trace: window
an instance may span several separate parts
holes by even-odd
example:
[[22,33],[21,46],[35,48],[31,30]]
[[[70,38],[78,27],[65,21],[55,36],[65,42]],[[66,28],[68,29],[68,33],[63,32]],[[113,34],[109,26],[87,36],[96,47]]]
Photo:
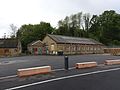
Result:
[[93,47],[91,47],[90,50],[93,50]]
[[8,53],[9,51],[9,49],[5,49],[5,53]]
[[55,47],[54,48],[54,44],[51,44],[51,50],[54,51]]
[[74,45],[74,51],[76,51],[76,47]]
[[95,48],[94,46],[94,50],[97,50],[96,46]]

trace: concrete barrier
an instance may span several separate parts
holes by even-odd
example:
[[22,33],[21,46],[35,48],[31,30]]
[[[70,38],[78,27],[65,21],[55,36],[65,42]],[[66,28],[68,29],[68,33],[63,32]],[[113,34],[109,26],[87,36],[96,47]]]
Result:
[[96,67],[97,66],[97,62],[85,62],[81,63],[76,63],[75,67],[78,69],[87,68]]
[[107,65],[109,65],[120,64],[120,60],[105,60],[104,64]]
[[35,67],[31,68],[19,69],[17,71],[17,75],[20,77],[28,76],[40,74],[45,74],[51,72],[51,66],[44,66],[40,67]]

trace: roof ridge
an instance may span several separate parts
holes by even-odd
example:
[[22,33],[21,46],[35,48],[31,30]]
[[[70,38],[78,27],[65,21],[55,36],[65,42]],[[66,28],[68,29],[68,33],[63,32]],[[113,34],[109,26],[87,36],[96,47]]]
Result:
[[55,42],[60,43],[73,43],[86,44],[103,44],[101,43],[100,42],[90,38],[78,37],[67,36],[59,35],[49,34],[47,35],[55,41]]
[[49,35],[56,36],[67,37],[75,38],[79,38],[90,39],[85,37],[81,37],[69,36],[61,35],[53,34],[47,34]]

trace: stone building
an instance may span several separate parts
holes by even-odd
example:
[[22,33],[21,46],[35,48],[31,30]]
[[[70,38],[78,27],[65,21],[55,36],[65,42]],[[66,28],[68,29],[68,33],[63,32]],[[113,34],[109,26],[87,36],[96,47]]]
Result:
[[88,53],[94,54],[92,53],[96,54],[95,53],[97,54],[104,53],[104,49],[103,51],[104,46],[103,44],[92,39],[88,38],[72,37],[68,36],[56,35],[52,35],[48,34],[43,40],[43,44],[44,42],[48,48],[50,54],[57,54],[63,52],[65,54],[90,54]]
[[48,50],[46,46],[41,40],[36,40],[38,41],[34,41],[28,44],[27,47],[28,51],[32,54],[37,55],[48,54]]
[[20,41],[17,39],[0,39],[0,56],[17,56],[21,53],[22,49]]
[[104,48],[104,53],[108,53],[112,55],[116,55],[120,56],[120,48],[118,47],[116,48]]

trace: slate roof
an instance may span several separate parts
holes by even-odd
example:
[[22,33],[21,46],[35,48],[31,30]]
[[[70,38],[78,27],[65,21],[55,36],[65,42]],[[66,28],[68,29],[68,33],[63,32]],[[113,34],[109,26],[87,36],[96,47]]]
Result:
[[95,45],[95,44],[99,45],[103,45],[103,44],[95,40],[88,38],[72,37],[68,36],[56,35],[54,35],[48,34],[49,37],[53,39],[56,43],[61,43],[72,44],[70,43],[75,44],[88,44]]
[[0,48],[17,48],[18,44],[18,40],[16,39],[0,39]]

